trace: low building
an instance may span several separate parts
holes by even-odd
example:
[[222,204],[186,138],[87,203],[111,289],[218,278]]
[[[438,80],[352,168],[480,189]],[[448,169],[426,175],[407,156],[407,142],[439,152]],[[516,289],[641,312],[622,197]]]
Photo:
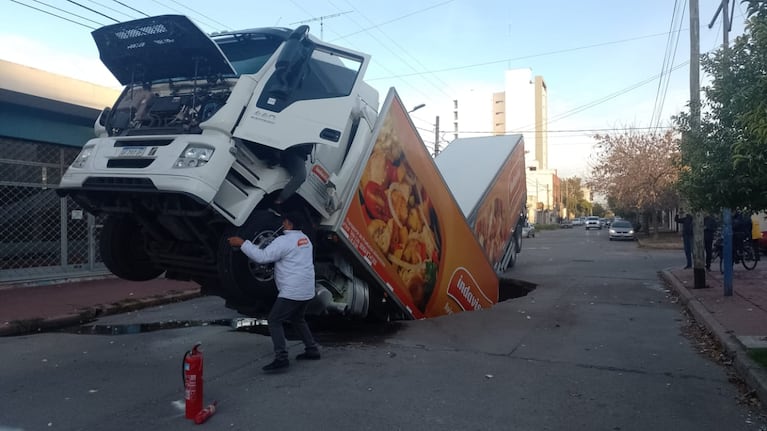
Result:
[[60,198],[54,192],[63,173],[86,141],[94,136],[94,123],[103,108],[112,104],[119,94],[119,89],[105,87],[17,64],[0,60],[0,166],[0,284],[28,282],[44,279],[86,275],[99,271],[99,260],[94,238],[97,234],[97,220],[86,214],[70,199]]

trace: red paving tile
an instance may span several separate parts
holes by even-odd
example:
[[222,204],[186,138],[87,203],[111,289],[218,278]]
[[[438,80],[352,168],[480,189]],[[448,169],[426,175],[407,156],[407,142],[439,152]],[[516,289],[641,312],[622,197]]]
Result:
[[196,283],[159,279],[143,282],[132,282],[114,278],[107,278],[98,280],[75,282],[38,286],[8,287],[0,288],[0,335],[15,334],[22,330],[35,330],[27,325],[18,325],[17,322],[42,321],[49,321],[49,326],[54,324],[53,320],[68,321],[66,317],[75,317],[85,313],[94,313],[103,314],[165,302],[192,297],[199,295],[199,287]]

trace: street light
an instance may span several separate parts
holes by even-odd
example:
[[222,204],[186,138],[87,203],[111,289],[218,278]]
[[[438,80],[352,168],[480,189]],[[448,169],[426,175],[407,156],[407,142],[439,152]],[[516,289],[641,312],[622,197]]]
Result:
[[412,108],[412,109],[407,112],[408,114],[413,112],[426,106],[425,104],[420,104],[416,106]]

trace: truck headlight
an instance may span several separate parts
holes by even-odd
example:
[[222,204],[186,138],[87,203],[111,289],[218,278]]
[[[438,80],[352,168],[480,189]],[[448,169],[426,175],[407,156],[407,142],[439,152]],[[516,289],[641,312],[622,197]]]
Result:
[[192,168],[205,165],[210,159],[215,150],[209,146],[198,144],[190,144],[183,151],[175,162],[173,168]]
[[92,154],[95,146],[91,145],[89,146],[84,146],[83,148],[71,165],[71,167],[78,168],[82,168]]

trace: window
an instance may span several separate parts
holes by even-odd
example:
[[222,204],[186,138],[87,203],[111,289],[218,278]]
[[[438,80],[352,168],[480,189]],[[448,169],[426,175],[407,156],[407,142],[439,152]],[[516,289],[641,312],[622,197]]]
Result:
[[280,37],[260,34],[249,34],[238,38],[232,37],[224,37],[215,40],[238,74],[252,74],[258,72],[272,55],[283,41]]

